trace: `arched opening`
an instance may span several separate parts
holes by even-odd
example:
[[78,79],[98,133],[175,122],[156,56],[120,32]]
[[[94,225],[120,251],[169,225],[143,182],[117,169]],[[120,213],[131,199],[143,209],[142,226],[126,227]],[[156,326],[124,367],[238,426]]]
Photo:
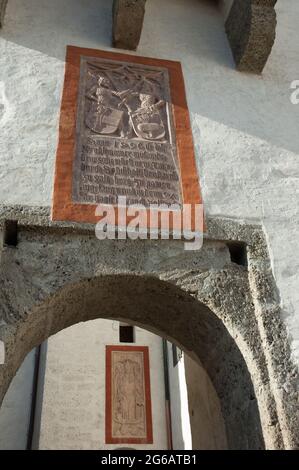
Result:
[[26,320],[20,323],[14,336],[6,342],[7,352],[6,364],[1,368],[3,385],[0,390],[3,396],[14,374],[29,351],[52,335],[76,323],[100,318],[116,320],[136,325],[161,336],[177,345],[204,368],[212,383],[219,398],[227,435],[228,447],[234,449],[255,449],[264,447],[259,412],[253,386],[248,367],[236,343],[216,314],[190,294],[170,283],[151,276],[141,276],[120,274],[102,276],[67,285],[32,309]]
[[[38,348],[28,354],[11,383],[0,409],[0,449],[19,449],[47,450],[60,449],[75,450],[84,449],[90,450],[127,448],[164,450],[219,449],[227,449],[225,428],[218,397],[212,384],[204,369],[178,348],[160,337],[136,326],[130,328],[134,328],[134,342],[122,342],[119,334],[120,326],[119,321],[98,319],[74,325],[52,336]],[[116,364],[106,364],[111,350],[117,354],[116,363],[121,359],[121,377],[116,377],[114,394],[109,386],[110,379],[106,376],[115,377]],[[125,369],[125,361],[129,358],[129,365],[139,365],[140,349],[147,350],[149,365],[148,373],[142,366],[136,377],[134,368]],[[150,380],[148,398],[151,404],[150,417],[145,411],[144,389],[142,378],[146,372]],[[146,435],[144,424],[147,418],[151,421],[152,439],[148,442],[139,442],[140,436]],[[107,435],[107,422],[112,424],[114,438],[122,437],[122,442],[112,442]],[[107,410],[107,397],[112,399],[114,413]]]

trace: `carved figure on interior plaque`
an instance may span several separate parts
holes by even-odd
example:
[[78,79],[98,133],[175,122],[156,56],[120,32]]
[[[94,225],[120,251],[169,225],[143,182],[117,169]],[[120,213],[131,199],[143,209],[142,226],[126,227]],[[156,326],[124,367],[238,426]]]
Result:
[[125,359],[117,363],[114,373],[114,393],[115,398],[114,421],[120,425],[139,424],[144,419],[144,404],[143,391],[142,372],[139,364],[136,362],[129,359]]

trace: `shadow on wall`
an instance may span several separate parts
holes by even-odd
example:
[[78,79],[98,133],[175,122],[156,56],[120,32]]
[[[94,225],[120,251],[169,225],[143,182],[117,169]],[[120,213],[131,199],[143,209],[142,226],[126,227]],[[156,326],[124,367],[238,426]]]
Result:
[[33,390],[33,379],[35,359],[35,352],[33,349],[26,357],[22,365],[19,369],[3,401],[0,411],[0,450],[23,450],[27,448],[28,433],[30,420],[32,392]]
[[[290,101],[290,83],[297,78],[297,60],[295,25],[299,5],[297,0],[290,0],[290,6],[278,4],[276,9],[278,15],[277,38],[263,76],[259,76],[237,72],[225,32],[223,16],[216,1],[205,0],[151,0],[146,3],[146,14],[140,43],[137,53],[141,55],[178,60],[182,62],[186,84],[189,107],[193,113],[242,132],[257,137],[278,147],[287,149],[295,152],[299,150],[299,140],[296,123],[298,106],[292,105]],[[66,44],[70,44],[85,47],[111,49],[112,39],[112,0],[33,0],[9,0],[4,26],[0,33],[0,38],[58,59],[64,61]],[[14,61],[23,51],[13,50]],[[294,10],[294,15],[289,15],[290,9]]]
[[222,416],[219,400],[214,388],[208,376],[203,368],[185,353],[184,358],[185,374],[187,387],[189,412],[192,438],[192,449],[203,450],[223,450],[227,449],[227,445],[225,427]]
[[[84,47],[107,48],[112,48],[112,10],[113,0],[50,0],[9,0],[6,11],[4,25],[0,33],[0,37],[6,40],[61,60],[65,60],[65,45],[70,44]],[[141,49],[150,45],[151,49],[149,55],[166,52],[166,57],[175,56],[177,61],[179,56],[185,50],[189,54],[234,69],[234,63],[224,32],[224,20],[218,8],[218,0],[153,0],[147,0],[145,22],[141,40],[137,53],[142,53]],[[225,43],[227,53],[223,55],[223,47],[219,47],[221,41]],[[178,17],[181,19],[180,28],[177,28]],[[174,39],[175,48],[170,47]],[[134,54],[133,50],[128,52]]]
[[[297,130],[298,112],[299,105],[293,105],[290,100],[291,93],[290,84],[298,75],[298,62],[296,46],[298,39],[294,32],[299,12],[299,3],[295,0],[290,0],[289,6],[282,2],[277,4],[277,26],[275,43],[262,76],[236,71],[230,47],[225,33],[224,18],[214,2],[206,0],[190,0],[186,2],[179,0],[172,0],[170,9],[169,3],[152,0],[148,4],[139,50],[139,54],[150,55],[154,51],[159,56],[181,61],[183,66],[189,109],[200,118],[207,118],[215,123],[221,123],[229,129],[236,129],[246,134],[246,138],[253,136],[281,148],[295,152],[299,152],[299,135]],[[290,17],[290,9],[294,10],[294,16]]]
[[83,45],[87,47],[110,47],[112,34],[112,6],[113,0],[53,0],[49,1],[45,0],[9,0],[3,28],[0,33],[0,38],[40,52],[47,55],[65,61],[65,48],[67,44]]

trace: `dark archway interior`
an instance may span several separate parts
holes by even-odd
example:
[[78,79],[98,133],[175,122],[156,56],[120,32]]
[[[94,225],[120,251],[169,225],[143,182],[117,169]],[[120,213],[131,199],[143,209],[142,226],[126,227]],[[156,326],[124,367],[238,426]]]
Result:
[[[259,413],[251,379],[246,363],[238,347],[219,318],[209,309],[193,297],[174,285],[151,276],[122,275],[107,275],[85,280],[76,284],[69,284],[32,310],[25,321],[19,326],[16,343],[9,350],[7,368],[16,371],[29,351],[55,333],[76,323],[101,318],[120,320],[137,325],[164,337],[178,345],[203,366],[211,379],[219,398],[225,423],[229,449],[263,449],[264,445]],[[12,377],[7,377],[7,388]]]

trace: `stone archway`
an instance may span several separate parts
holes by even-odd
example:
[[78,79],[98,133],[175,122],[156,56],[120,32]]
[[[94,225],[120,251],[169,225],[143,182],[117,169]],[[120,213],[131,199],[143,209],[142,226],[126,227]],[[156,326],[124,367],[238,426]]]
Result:
[[[264,444],[268,448],[294,448],[296,444],[296,394],[292,392],[284,393],[284,383],[292,384],[294,372],[289,356],[286,334],[279,318],[279,308],[262,231],[258,226],[239,225],[228,221],[214,220],[208,221],[208,235],[201,250],[196,252],[185,252],[182,241],[152,240],[96,240],[91,227],[77,224],[49,223],[46,211],[29,210],[22,208],[13,218],[19,220],[18,247],[5,246],[1,252],[0,273],[0,339],[5,342],[6,363],[0,367],[0,395],[1,399],[27,352],[53,334],[78,322],[99,318],[117,319],[133,323],[166,337],[179,345],[203,365],[213,383],[220,400],[230,448],[261,448]],[[230,245],[233,241],[247,250],[248,266],[232,261]],[[6,217],[11,214],[9,207],[5,212]],[[280,365],[282,363],[286,366],[282,373]]]
[[101,276],[73,284],[69,284],[47,299],[40,305],[35,306],[26,320],[18,329],[12,353],[6,365],[12,370],[17,368],[25,353],[57,332],[78,322],[102,318],[122,320],[143,327],[176,343],[192,357],[202,364],[212,381],[220,400],[230,448],[263,448],[264,446],[259,414],[253,386],[247,366],[238,348],[221,321],[208,308],[178,287],[166,281],[161,281],[151,276],[139,276],[118,274]]

